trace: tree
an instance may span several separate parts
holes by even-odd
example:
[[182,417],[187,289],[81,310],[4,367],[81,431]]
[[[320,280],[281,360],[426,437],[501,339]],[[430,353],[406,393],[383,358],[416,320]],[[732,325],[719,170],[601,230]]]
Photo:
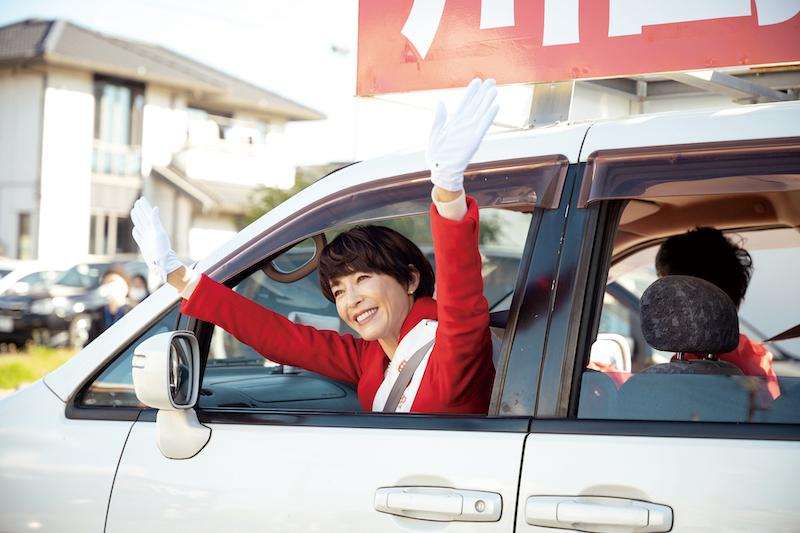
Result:
[[242,227],[250,224],[265,214],[325,175],[346,165],[342,163],[331,163],[327,165],[310,167],[300,167],[296,169],[294,185],[287,189],[259,185],[251,194],[249,198],[250,202],[246,213],[242,218]]
[[[346,165],[339,163],[332,163],[328,165],[311,167],[298,167],[295,176],[295,183],[291,188],[283,189],[275,187],[259,186],[250,196],[250,204],[246,214],[243,218],[243,227],[253,222],[266,213],[302,190],[325,175]],[[394,229],[421,246],[432,244],[432,239],[427,215],[417,217],[406,217],[381,221],[377,224]],[[499,221],[487,217],[481,220],[480,227],[480,244],[490,244],[495,242],[502,229]],[[346,227],[328,234],[330,240]]]

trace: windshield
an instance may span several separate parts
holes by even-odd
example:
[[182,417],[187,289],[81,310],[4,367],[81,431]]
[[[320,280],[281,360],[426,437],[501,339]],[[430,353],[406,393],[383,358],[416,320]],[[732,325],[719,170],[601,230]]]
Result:
[[98,287],[100,285],[101,275],[108,266],[105,264],[90,264],[82,263],[64,272],[63,275],[55,280],[54,284],[73,287],[77,287],[89,289]]

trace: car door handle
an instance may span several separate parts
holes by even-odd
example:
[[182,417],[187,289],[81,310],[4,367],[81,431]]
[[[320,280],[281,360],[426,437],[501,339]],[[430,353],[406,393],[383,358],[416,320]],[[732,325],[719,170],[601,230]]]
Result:
[[637,533],[666,532],[672,528],[673,515],[671,507],[635,500],[606,497],[569,497],[533,496],[526,501],[525,515],[526,521],[529,525],[568,529],[579,529],[583,531],[608,531],[608,526],[633,527]]
[[435,487],[388,487],[377,489],[374,500],[376,511],[412,518],[441,521],[499,521],[502,509],[502,499],[500,494],[495,493]]

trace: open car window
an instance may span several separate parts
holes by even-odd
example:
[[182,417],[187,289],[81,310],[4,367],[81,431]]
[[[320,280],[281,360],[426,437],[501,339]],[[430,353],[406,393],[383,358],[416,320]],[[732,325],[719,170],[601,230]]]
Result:
[[598,328],[598,340],[615,336],[623,343],[623,350],[609,349],[599,340],[591,350],[589,368],[582,373],[577,417],[610,419],[772,423],[800,423],[800,338],[761,345],[764,341],[800,323],[800,311],[797,306],[800,296],[800,286],[795,267],[800,259],[800,234],[794,228],[764,228],[759,230],[725,232],[735,243],[740,241],[753,259],[754,273],[738,314],[740,334],[754,343],[754,350],[765,350],[763,357],[748,364],[760,364],[764,372],[730,357],[743,371],[745,375],[730,375],[650,373],[655,366],[671,362],[676,353],[657,350],[648,345],[642,332],[639,302],[643,292],[657,279],[653,262],[662,238],[614,263],[609,272]]
[[[594,304],[587,337],[597,339],[587,353],[578,354],[575,375],[580,390],[573,390],[573,414],[580,418],[755,423],[800,423],[800,338],[767,344],[761,343],[800,324],[800,280],[795,273],[800,256],[800,146],[795,138],[607,150],[592,153],[588,159],[578,202],[579,208],[604,208],[603,233],[596,236],[610,267],[596,278],[602,298]],[[738,312],[739,344],[733,351],[712,355],[725,363],[719,365],[702,354],[687,356],[701,364],[676,363],[676,351],[666,346],[679,346],[689,336],[685,324],[698,324],[697,331],[711,338],[715,322],[700,310],[704,300],[676,291],[651,304],[660,314],[648,314],[639,308],[643,293],[657,278],[654,266],[656,254],[663,241],[699,227],[714,227],[748,251],[753,261],[754,272]],[[648,345],[643,330],[670,342],[652,342],[665,350]],[[693,303],[669,308],[669,299]],[[685,316],[695,316],[694,322],[679,322]],[[669,329],[664,320],[681,327]]]
[[[224,330],[215,326],[211,338],[199,405],[203,409],[233,408],[330,411],[360,411],[355,385],[339,382],[302,369],[277,364],[234,338]],[[481,213],[481,250],[483,265],[484,294],[489,302],[490,312],[506,311],[509,307],[531,218],[530,214],[499,209],[484,209]],[[356,335],[338,316],[335,305],[327,300],[320,290],[317,271],[290,283],[283,283],[271,278],[260,267],[233,287],[235,291],[294,322],[344,334]],[[397,230],[415,242],[435,267],[435,259],[428,215],[419,215],[373,222]],[[305,264],[313,254],[314,243],[308,238],[271,261],[278,271],[288,272]],[[350,226],[327,232],[328,242]]]

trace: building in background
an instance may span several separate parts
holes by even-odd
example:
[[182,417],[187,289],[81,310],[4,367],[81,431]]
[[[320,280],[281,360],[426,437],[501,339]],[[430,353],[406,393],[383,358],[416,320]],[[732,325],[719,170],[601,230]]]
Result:
[[296,171],[287,159],[281,143],[286,122],[325,119],[325,115],[158,46],[93,32],[65,21],[28,20],[0,28],[0,254],[14,259],[53,259],[78,258],[91,254],[114,256],[138,251],[131,237],[129,213],[135,199],[143,193],[159,206],[162,220],[179,257],[202,258],[237,231],[237,221],[245,212],[250,192],[259,185],[290,187]]

